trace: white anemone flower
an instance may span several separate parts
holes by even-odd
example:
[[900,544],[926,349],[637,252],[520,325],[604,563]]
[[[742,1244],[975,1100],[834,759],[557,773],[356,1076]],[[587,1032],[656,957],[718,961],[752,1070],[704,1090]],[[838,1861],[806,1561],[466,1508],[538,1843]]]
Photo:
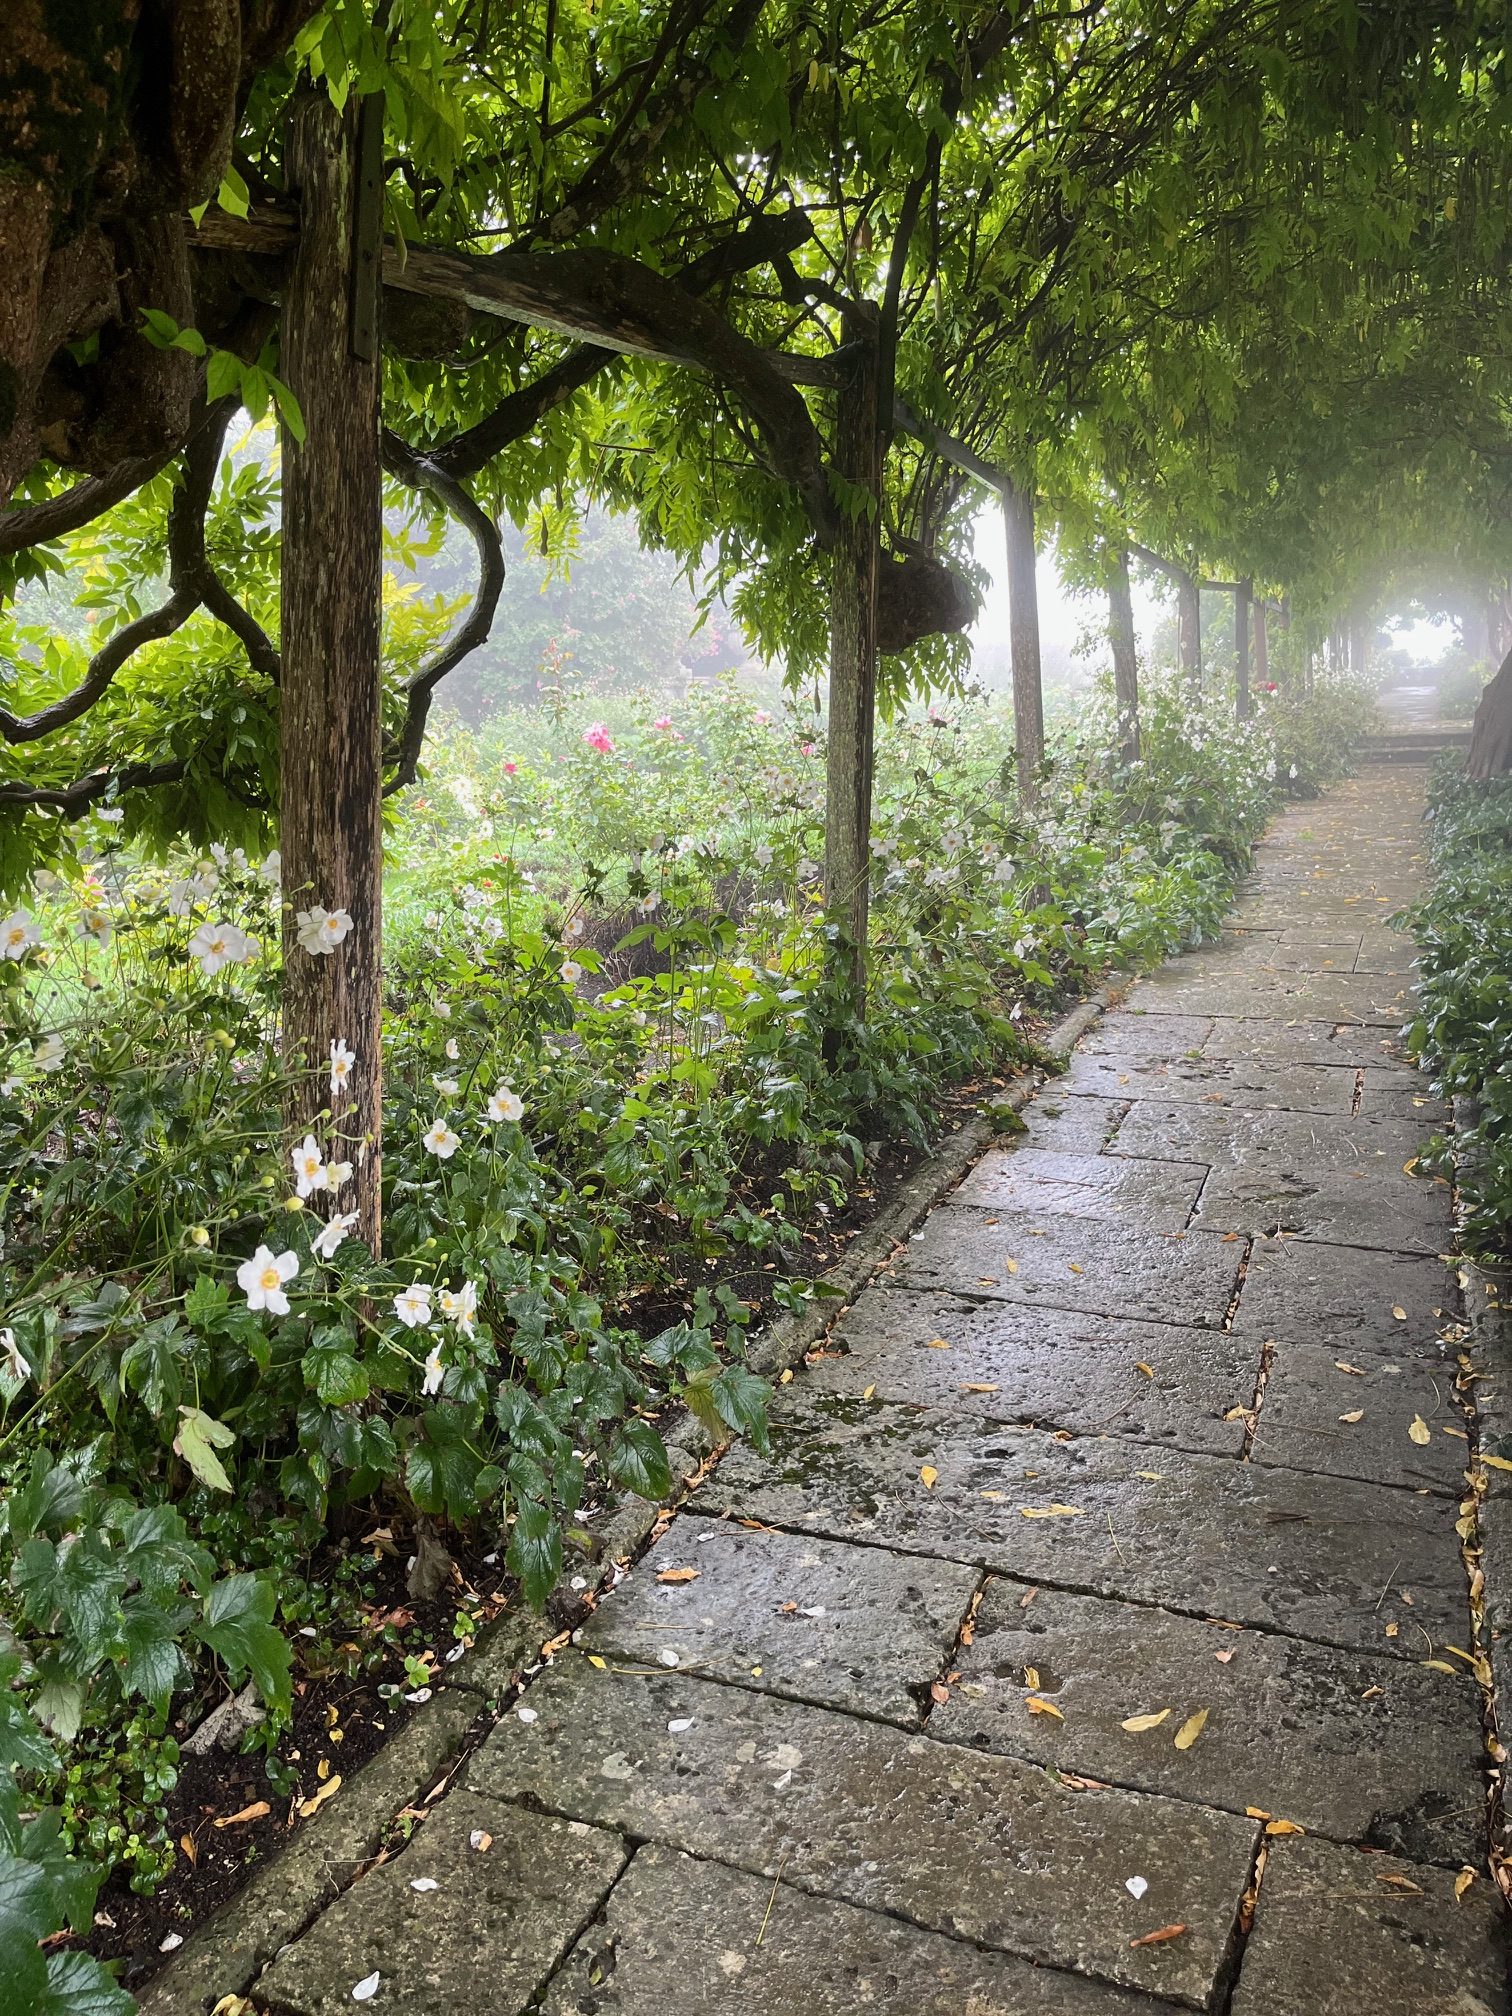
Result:
[[571,960],[565,960],[560,969],[560,975],[564,984],[571,986],[581,979],[583,970],[578,962]]
[[457,1061],[461,1053],[457,1037],[449,1037],[445,1045],[445,1055],[449,1061]]
[[406,1328],[428,1328],[433,1320],[431,1283],[416,1282],[393,1298],[394,1313]]
[[323,1153],[312,1134],[307,1134],[303,1142],[290,1151],[298,1197],[304,1198],[329,1186],[329,1175]]
[[281,854],[277,849],[268,854],[259,866],[257,872],[258,877],[267,887],[274,888],[279,885],[281,877]]
[[644,916],[650,916],[660,907],[661,899],[658,893],[652,891],[640,899],[636,906],[639,913]]
[[331,1260],[357,1222],[358,1212],[335,1213],[311,1240],[312,1252],[324,1260]]
[[563,930],[563,937],[566,942],[575,943],[583,938],[585,927],[584,919],[581,915],[577,915],[568,920]]
[[421,1386],[422,1395],[429,1397],[439,1393],[443,1382],[445,1369],[441,1359],[441,1348],[439,1342],[433,1345],[424,1362],[424,1374]]
[[66,1057],[66,1047],[61,1036],[55,1033],[46,1036],[34,1047],[32,1061],[35,1068],[44,1072],[55,1072],[61,1069]]
[[466,1280],[458,1291],[442,1290],[440,1298],[440,1306],[443,1314],[454,1323],[463,1336],[469,1339],[474,1338],[477,1307],[477,1288],[474,1282]]
[[326,1177],[325,1188],[332,1193],[341,1191],[352,1178],[354,1165],[350,1160],[329,1162],[326,1167]]
[[226,965],[241,963],[251,956],[252,942],[237,926],[224,922],[205,922],[198,927],[188,943],[189,955],[199,966],[205,977],[212,977]]
[[349,1080],[357,1057],[344,1038],[333,1041],[330,1046],[330,1090],[333,1100],[349,1089]]
[[30,912],[20,907],[8,914],[0,923],[0,960],[20,961],[28,951],[40,943],[40,930]]
[[524,1101],[506,1084],[501,1084],[489,1098],[486,1109],[490,1120],[496,1123],[501,1122],[517,1123],[524,1117]]
[[120,823],[124,818],[124,808],[118,807],[95,807],[95,816],[100,820],[108,824]]
[[353,930],[353,920],[347,910],[339,908],[333,912],[315,904],[310,909],[298,911],[296,916],[298,944],[311,955],[331,955]]
[[451,1158],[461,1144],[460,1137],[447,1126],[444,1118],[436,1118],[422,1138],[423,1146],[431,1153],[443,1161]]
[[238,1284],[246,1295],[249,1309],[283,1316],[289,1312],[289,1302],[284,1285],[299,1272],[299,1259],[291,1249],[275,1256],[267,1245],[259,1245],[251,1259],[242,1263],[237,1272]]
[[20,1386],[30,1376],[33,1369],[20,1350],[13,1330],[8,1327],[0,1331],[0,1369],[10,1381]]
[[102,948],[110,946],[114,933],[114,923],[108,912],[98,907],[87,907],[81,913],[78,935],[82,938],[87,937],[94,939]]

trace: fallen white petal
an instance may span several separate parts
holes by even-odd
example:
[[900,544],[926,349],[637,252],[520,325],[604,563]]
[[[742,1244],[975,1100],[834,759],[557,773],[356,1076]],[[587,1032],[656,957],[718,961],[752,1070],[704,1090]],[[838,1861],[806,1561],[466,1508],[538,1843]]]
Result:
[[521,1706],[516,1710],[517,1718],[523,1723],[530,1724],[535,1722],[538,1718],[538,1711],[528,1706]]
[[351,1991],[352,1999],[359,2001],[368,2001],[376,1995],[380,1982],[380,1971],[375,1971],[354,1985]]
[[164,1936],[158,1949],[161,1953],[170,1953],[178,1949],[184,1943],[183,1935],[171,1931]]
[[1133,1898],[1137,1901],[1143,1898],[1149,1888],[1147,1880],[1141,1876],[1135,1876],[1128,1879],[1125,1884],[1125,1888]]
[[669,1721],[666,1726],[669,1733],[678,1734],[684,1733],[693,1726],[693,1718],[677,1718]]
[[664,1648],[658,1652],[659,1661],[664,1667],[673,1668],[678,1666],[680,1662],[678,1653],[668,1648]]
[[438,1880],[430,1877],[420,1877],[411,1880],[410,1888],[417,1893],[428,1893],[436,1891],[439,1887]]

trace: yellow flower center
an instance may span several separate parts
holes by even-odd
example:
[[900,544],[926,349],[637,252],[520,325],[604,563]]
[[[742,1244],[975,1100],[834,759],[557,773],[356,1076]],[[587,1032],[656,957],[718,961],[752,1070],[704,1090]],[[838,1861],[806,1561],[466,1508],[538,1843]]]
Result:
[[281,1278],[276,1265],[270,1265],[264,1268],[259,1278],[259,1287],[265,1291],[277,1289],[281,1284]]

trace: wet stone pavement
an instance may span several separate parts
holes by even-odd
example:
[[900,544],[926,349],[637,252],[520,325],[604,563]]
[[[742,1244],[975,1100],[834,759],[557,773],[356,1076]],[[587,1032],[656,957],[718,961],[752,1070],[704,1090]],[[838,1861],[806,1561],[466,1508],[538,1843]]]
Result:
[[1504,1924],[1486,1865],[1485,1743],[1460,1529],[1474,1421],[1457,1375],[1448,1193],[1409,1165],[1441,1116],[1396,1045],[1411,1002],[1411,948],[1388,925],[1421,874],[1421,775],[1393,767],[1279,819],[1221,940],[1134,984],[1028,1109],[1021,1144],[991,1150],[840,1320],[812,1364],[776,1393],[771,1455],[738,1445],[716,1464],[590,1622],[524,1692],[405,1849],[364,1877],[262,1976],[257,1999],[285,2016],[335,2016],[362,1983],[375,2010],[578,2016],[1154,2016],[1184,2008],[1228,2016],[1510,2016]]

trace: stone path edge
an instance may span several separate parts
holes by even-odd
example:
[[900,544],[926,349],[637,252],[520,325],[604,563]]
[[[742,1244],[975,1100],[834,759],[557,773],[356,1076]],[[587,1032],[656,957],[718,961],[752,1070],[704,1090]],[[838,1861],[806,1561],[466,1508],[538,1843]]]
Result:
[[[346,1796],[330,1802],[220,1910],[202,1923],[170,1961],[149,1980],[138,1997],[141,2016],[204,2016],[224,1996],[245,1994],[279,1950],[300,1936],[373,1859],[398,1814],[452,1775],[491,1730],[542,1650],[545,1618],[511,1611],[490,1627],[448,1677],[448,1683],[355,1777]],[[775,1319],[753,1340],[745,1360],[750,1370],[775,1382],[822,1337],[905,1237],[962,1178],[999,1132],[985,1117],[961,1124],[900,1186],[892,1202],[859,1234],[821,1281],[827,1291],[801,1311]],[[645,1547],[666,1506],[632,1498],[616,1509],[595,1542],[604,1575]],[[1120,974],[1072,1006],[1045,1034],[1042,1049],[1063,1059],[1132,983],[1134,976]],[[677,1408],[661,1423],[675,1473],[696,1469],[716,1445],[690,1412]],[[1018,1112],[1054,1075],[1033,1065],[994,1102]],[[553,1593],[581,1603],[568,1581],[582,1566],[575,1560]],[[673,1505],[688,1494],[680,1480]]]

